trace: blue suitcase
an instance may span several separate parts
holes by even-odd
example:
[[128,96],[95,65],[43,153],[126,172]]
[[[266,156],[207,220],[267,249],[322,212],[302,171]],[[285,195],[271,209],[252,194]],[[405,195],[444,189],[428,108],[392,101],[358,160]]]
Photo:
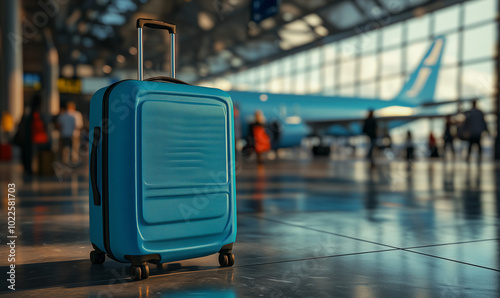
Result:
[[150,273],[147,263],[157,264],[219,253],[219,264],[224,267],[235,264],[232,249],[236,234],[235,177],[233,113],[232,102],[228,94],[220,90],[188,85],[172,78],[158,77],[142,81],[142,28],[147,27],[170,30],[172,45],[172,77],[175,76],[174,50],[175,26],[156,20],[139,19],[137,23],[139,38],[138,48],[139,62],[138,80],[124,80],[99,90],[93,95],[90,105],[90,138],[91,146],[89,194],[90,239],[94,249],[89,256],[93,264],[103,263],[106,255],[116,261],[131,263],[130,273],[133,280],[146,279]]

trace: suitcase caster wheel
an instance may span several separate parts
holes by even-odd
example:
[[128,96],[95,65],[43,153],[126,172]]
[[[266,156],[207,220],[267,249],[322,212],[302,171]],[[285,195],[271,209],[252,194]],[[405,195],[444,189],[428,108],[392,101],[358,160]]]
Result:
[[142,265],[140,266],[141,272],[141,279],[147,279],[149,276],[149,267],[146,263],[146,265]]
[[105,259],[105,254],[103,253],[99,253],[95,250],[90,252],[90,260],[92,264],[100,264],[104,263]]
[[132,279],[132,280],[137,281],[141,279],[141,266],[136,266],[132,265],[130,268],[130,275]]
[[224,267],[233,266],[234,264],[235,259],[233,254],[231,253],[223,253],[219,254],[219,263],[221,267]]

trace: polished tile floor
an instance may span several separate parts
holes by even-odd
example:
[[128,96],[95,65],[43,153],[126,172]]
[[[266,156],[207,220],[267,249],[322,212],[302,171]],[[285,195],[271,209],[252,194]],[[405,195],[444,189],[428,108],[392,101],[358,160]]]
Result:
[[[273,161],[259,167],[246,161],[237,166],[238,220],[238,235],[235,247],[236,263],[233,268],[219,268],[216,255],[151,268],[150,279],[134,282],[129,279],[127,265],[108,260],[103,265],[91,266],[88,257],[91,247],[88,240],[88,182],[86,169],[63,169],[59,178],[24,177],[17,165],[1,164],[0,186],[2,195],[0,233],[1,244],[0,271],[2,275],[0,293],[21,297],[69,297],[73,296],[118,297],[308,297],[492,297],[500,294],[500,166],[486,162],[480,166],[461,162],[419,161],[409,167],[403,162],[380,161],[376,169],[370,170],[363,160],[306,159],[299,161]],[[6,279],[7,265],[7,183],[16,183],[17,201],[16,293],[7,289]]]

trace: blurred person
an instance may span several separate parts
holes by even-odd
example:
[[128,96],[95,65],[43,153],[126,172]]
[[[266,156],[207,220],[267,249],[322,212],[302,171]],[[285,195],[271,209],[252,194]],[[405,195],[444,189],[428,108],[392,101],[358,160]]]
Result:
[[49,140],[44,123],[41,118],[40,112],[41,102],[41,95],[37,92],[33,97],[31,105],[25,107],[23,116],[20,122],[15,137],[14,135],[13,143],[21,147],[21,156],[24,172],[27,174],[33,174],[33,168],[32,168],[34,152],[44,148],[45,146],[49,144]]
[[262,165],[263,161],[263,154],[271,149],[271,144],[270,139],[266,131],[265,126],[265,118],[261,110],[256,110],[255,114],[255,118],[254,122],[250,124],[249,128],[247,144],[250,147],[254,150],[257,156],[257,162]]
[[483,132],[488,133],[488,128],[484,116],[483,112],[477,108],[477,99],[472,102],[472,109],[466,113],[466,117],[464,127],[465,134],[469,142],[469,145],[467,157],[467,162],[469,162],[472,149],[472,146],[475,144],[478,148],[478,157],[477,162],[480,163],[482,155],[481,138]]
[[275,120],[271,122],[270,127],[271,132],[272,130],[273,135],[272,142],[271,140],[272,149],[277,151],[277,149],[278,149],[281,137],[281,128],[282,130],[281,123],[277,120]]
[[448,148],[449,147],[451,151],[453,160],[455,157],[455,152],[454,148],[453,143],[455,136],[452,131],[453,125],[454,125],[451,119],[451,116],[447,115],[445,118],[445,129],[443,137],[444,142],[443,151],[443,157],[446,158],[447,147]]
[[81,131],[82,129],[84,124],[82,115],[78,110],[77,112],[75,103],[70,101],[71,102],[68,102],[66,107],[67,109],[67,113],[70,115],[74,116],[75,120],[75,128],[73,133],[72,142],[72,151],[70,151],[70,160],[75,161],[79,160],[80,142]]
[[363,133],[369,137],[370,141],[370,146],[367,154],[367,158],[370,160],[370,164],[372,168],[375,167],[374,158],[374,152],[373,152],[376,145],[377,135],[377,122],[374,116],[374,111],[369,109],[367,118],[365,120],[363,127]]
[[409,163],[410,162],[414,159],[414,146],[412,134],[410,130],[408,130],[405,142],[406,154],[406,159]]
[[439,157],[439,153],[437,143],[437,141],[433,133],[431,132],[429,135],[428,145],[429,153],[430,157]]
[[[73,136],[76,129],[76,117],[72,114],[68,113],[67,109],[61,109],[60,113],[57,119],[57,126],[60,131],[60,149],[61,159],[63,162],[67,162],[71,161],[71,159],[73,148]],[[68,160],[66,160],[64,152],[66,148],[69,148]]]

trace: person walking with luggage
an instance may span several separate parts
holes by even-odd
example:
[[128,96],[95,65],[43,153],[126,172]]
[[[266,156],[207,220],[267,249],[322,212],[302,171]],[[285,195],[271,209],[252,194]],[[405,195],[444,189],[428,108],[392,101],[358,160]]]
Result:
[[370,162],[370,166],[373,168],[375,167],[374,158],[374,152],[373,152],[376,145],[377,135],[377,122],[374,116],[374,111],[369,109],[367,118],[365,120],[363,127],[363,133],[367,135],[369,137],[370,141],[370,145],[367,156]]
[[469,145],[467,158],[467,162],[469,162],[473,144],[478,146],[478,157],[477,162],[480,163],[481,161],[482,150],[481,143],[481,137],[484,132],[488,133],[488,128],[484,116],[483,112],[477,108],[477,100],[472,101],[472,109],[466,113],[466,119],[464,125],[464,131],[467,136],[469,141]]
[[455,152],[454,148],[453,143],[455,137],[453,133],[452,134],[453,123],[451,119],[451,116],[447,115],[445,119],[445,129],[443,137],[444,142],[443,151],[443,158],[446,159],[447,148],[449,147],[451,151],[453,160],[455,157]]
[[265,126],[265,118],[261,110],[256,110],[255,115],[255,119],[253,123],[249,127],[248,137],[247,142],[247,146],[254,149],[257,156],[257,163],[262,164],[264,160],[263,154],[271,149],[271,142],[269,136],[266,131]]

